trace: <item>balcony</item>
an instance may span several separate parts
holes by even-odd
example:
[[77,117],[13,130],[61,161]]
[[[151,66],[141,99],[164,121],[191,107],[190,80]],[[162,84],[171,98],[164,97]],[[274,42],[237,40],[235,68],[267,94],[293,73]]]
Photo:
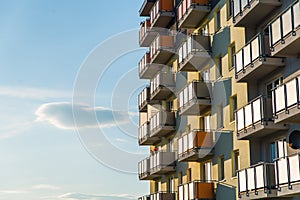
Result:
[[213,139],[213,132],[206,132],[198,130],[194,130],[186,134],[185,134],[181,137],[178,140],[178,161],[181,162],[198,161],[204,158],[204,157],[213,155],[213,148],[214,144]]
[[157,0],[144,0],[143,4],[140,9],[139,12],[141,17],[150,16],[150,12],[156,1]]
[[299,87],[299,82],[300,76],[297,77],[288,82],[279,86],[272,91],[273,113],[275,121],[275,123],[299,123],[300,121],[300,100]]
[[167,173],[174,172],[175,170],[176,165],[175,164],[175,153],[173,152],[155,151],[150,155],[150,172],[151,176],[159,176],[163,175]]
[[174,75],[173,73],[161,72],[160,71],[150,82],[150,89],[151,101],[156,100],[165,100],[169,98],[172,95],[175,88],[175,84]]
[[183,0],[179,6],[178,7],[178,24],[179,28],[188,28],[192,29],[198,27],[198,26],[204,18],[210,11],[211,9],[209,0]]
[[143,57],[139,63],[139,77],[142,79],[151,79],[162,69],[163,65],[155,64],[150,64],[151,58],[150,59],[150,54],[148,51]]
[[141,127],[140,125],[138,132],[139,130],[139,138],[138,136],[139,141],[139,145],[153,145],[160,141],[160,138],[158,137],[150,137],[150,126],[149,122],[144,123]]
[[150,158],[147,158],[143,160],[138,163],[138,170],[139,180],[151,180],[155,178],[157,178],[157,176],[151,176],[150,173]]
[[166,111],[160,111],[150,118],[150,137],[164,137],[168,134],[175,131],[176,122],[175,119],[175,114],[174,112]]
[[176,195],[175,193],[167,192],[157,192],[150,195],[150,200],[174,200],[176,199]]
[[179,101],[179,114],[182,115],[200,115],[208,109],[211,105],[211,98],[210,93],[212,89],[212,85],[210,82],[194,81],[193,81],[180,92],[178,97]]
[[275,168],[273,163],[259,163],[259,164],[252,166],[249,168],[238,171],[238,194],[240,199],[256,199],[269,198],[276,197],[277,195],[277,191],[275,185]]
[[183,184],[178,186],[178,200],[190,200],[201,199],[210,200],[215,199],[214,188],[214,183],[210,181],[194,181],[189,183]]
[[150,19],[147,19],[147,20],[143,22],[140,24],[139,41],[140,47],[149,47],[153,41],[157,36],[158,33],[151,29],[151,26]]
[[175,16],[174,9],[174,1],[172,0],[157,0],[150,12],[151,27],[155,27],[168,28],[168,26]]
[[146,196],[139,197],[138,200],[150,200],[150,195],[144,195]]
[[295,56],[299,55],[300,51],[300,4],[298,0],[297,2],[292,5],[276,19],[271,23],[269,27],[269,31],[271,36],[270,41],[272,53],[273,56]]
[[269,74],[276,69],[285,65],[285,61],[283,58],[275,57],[271,57],[270,54],[271,54],[269,44],[269,36],[260,34],[256,36],[249,42],[241,50],[236,53],[235,58],[235,66],[236,82],[243,82],[247,81],[258,80],[265,76]]
[[272,115],[272,98],[267,98],[260,96],[252,101],[247,105],[236,111],[235,116],[236,121],[237,137],[239,139],[247,139],[263,137],[267,135],[275,132],[281,130],[285,130],[289,128],[283,124],[275,124]]
[[300,160],[299,158],[299,154],[295,154],[287,157],[281,158],[275,161],[275,165],[276,183],[278,191],[277,194],[279,196],[296,196],[300,195],[300,168],[299,164]]
[[232,12],[234,17],[233,18],[233,22],[234,26],[239,27],[248,27],[250,26],[255,27],[261,23],[263,22],[272,11],[281,5],[281,2],[278,0],[233,0],[232,7],[233,7],[233,11]]
[[210,37],[208,36],[201,35],[197,34],[193,34],[181,45],[178,52],[179,58],[178,63],[179,61],[179,71],[200,71],[204,69],[204,68],[208,63],[211,59],[211,57],[209,53],[211,49],[210,46]]
[[147,106],[150,100],[150,89],[151,88],[148,87],[144,88],[142,92],[138,95],[138,102],[139,108],[139,112],[147,112]]
[[163,35],[158,35],[151,44],[150,47],[150,52],[151,64],[155,64],[153,63],[160,64],[166,64],[171,58],[175,53],[174,48],[174,38],[173,36]]

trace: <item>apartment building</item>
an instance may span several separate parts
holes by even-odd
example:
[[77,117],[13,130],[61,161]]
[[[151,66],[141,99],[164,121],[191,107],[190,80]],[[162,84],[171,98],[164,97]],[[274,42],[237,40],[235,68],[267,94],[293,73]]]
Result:
[[139,12],[144,21],[141,23],[139,42],[140,46],[149,49],[139,63],[139,78],[148,79],[149,83],[139,95],[140,126],[138,131],[139,145],[149,146],[149,156],[138,163],[139,180],[150,182],[150,191],[139,199],[144,200],[243,199],[300,199],[300,174],[299,143],[300,125],[300,95],[299,90],[300,70],[300,4],[298,0],[144,0]]

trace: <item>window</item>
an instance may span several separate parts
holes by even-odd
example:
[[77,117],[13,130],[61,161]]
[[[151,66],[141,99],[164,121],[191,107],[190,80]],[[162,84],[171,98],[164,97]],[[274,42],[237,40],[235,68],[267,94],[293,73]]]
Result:
[[203,81],[210,81],[210,70],[208,69],[209,70],[205,70],[202,74]]
[[219,55],[215,58],[216,70],[216,77],[217,79],[221,77],[222,77],[222,59],[221,55]]
[[168,148],[168,149],[170,152],[174,152],[174,139],[169,139]]
[[232,1],[231,0],[227,0],[227,19],[231,19],[229,18],[232,17]]
[[171,101],[167,104],[169,105],[169,110],[172,111],[174,110],[174,103],[175,102]]
[[232,157],[232,165],[233,163],[232,170],[233,168],[232,175],[233,177],[237,176],[237,171],[240,170],[240,157],[239,150],[235,150],[234,152],[233,150]]
[[219,155],[218,162],[218,172],[219,176],[218,177],[219,181],[224,180],[225,178],[224,162],[224,155],[220,156]]
[[280,158],[287,156],[287,143],[285,139],[281,140],[278,140],[272,143],[271,144],[270,148],[272,149],[270,149],[271,155],[271,162],[272,162],[277,159]]
[[174,177],[170,177],[169,180],[169,192],[172,192],[170,193],[175,192],[175,181]]
[[202,35],[207,36],[209,35],[209,30],[208,23],[204,25],[201,29],[201,31]]
[[191,173],[191,168],[190,168],[186,170],[186,174],[187,182],[190,182],[192,179],[192,173],[191,175],[192,171]]
[[222,129],[224,124],[223,121],[223,107],[222,105],[218,105],[216,108],[217,114],[217,129]]
[[215,13],[215,32],[218,32],[221,28],[221,18],[220,7]]
[[228,50],[228,64],[229,70],[232,70],[234,68],[235,60],[234,56],[236,52],[235,45],[235,43],[233,43],[229,45]]
[[276,78],[276,79],[266,84],[266,91],[267,97],[272,97],[272,90],[278,86],[282,84],[283,80],[283,77],[279,77],[281,78]]
[[178,172],[178,184],[181,185],[182,183],[182,172]]
[[231,122],[235,120],[235,116],[234,112],[237,108],[237,95],[234,95],[230,97],[230,120]]
[[202,179],[205,180],[212,180],[212,162],[211,161],[204,163],[202,166]]

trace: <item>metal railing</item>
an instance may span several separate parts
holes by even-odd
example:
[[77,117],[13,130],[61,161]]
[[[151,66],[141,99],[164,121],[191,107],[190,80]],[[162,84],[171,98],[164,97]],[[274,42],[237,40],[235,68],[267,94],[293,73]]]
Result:
[[210,4],[210,0],[182,0],[182,1],[178,7],[177,8],[178,19],[179,21],[183,20],[183,18],[186,14],[188,10],[192,7],[199,6],[209,6]]
[[142,126],[139,127],[139,142],[140,142],[148,138],[149,136],[150,138],[149,127],[149,122],[144,123]]
[[[210,180],[206,180],[200,181],[202,180],[198,180],[183,184],[178,186],[178,200],[185,200],[204,199],[214,199],[214,181]],[[208,187],[203,187],[206,189],[201,190],[201,184],[205,184],[205,185],[209,184],[211,187],[209,191]],[[206,198],[201,197],[201,192],[206,193],[202,195]]]

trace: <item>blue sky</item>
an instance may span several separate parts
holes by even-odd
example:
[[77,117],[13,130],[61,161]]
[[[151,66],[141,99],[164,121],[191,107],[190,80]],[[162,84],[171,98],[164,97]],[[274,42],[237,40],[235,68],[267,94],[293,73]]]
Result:
[[[84,199],[91,200],[121,200],[134,199],[149,192],[147,183],[138,181],[137,176],[134,172],[138,160],[146,156],[147,149],[138,147],[136,138],[137,134],[137,121],[136,96],[146,82],[139,81],[136,71],[137,63],[146,50],[138,48],[138,31],[140,19],[137,13],[143,0],[131,0],[130,2],[122,0],[110,1],[91,0],[87,1],[55,0],[51,1],[41,0],[0,1],[0,146],[0,200],[59,200],[63,199],[70,200]],[[82,93],[78,101],[74,104],[73,92],[77,79],[92,62],[95,71],[99,68],[106,68],[105,72],[98,77],[98,82],[90,88],[96,93]],[[102,66],[101,62],[105,58],[109,57],[108,52],[99,54],[97,50],[103,48],[105,41],[114,52],[119,48],[130,46],[132,50],[127,54],[113,59],[110,66]],[[110,42],[115,41],[128,30],[134,30],[136,41],[127,46],[125,42]],[[94,74],[88,74],[78,85],[87,85]],[[78,123],[74,125],[72,109],[79,113],[80,118]],[[94,104],[90,104],[83,100],[89,95],[95,100]],[[114,117],[116,117],[120,125],[115,125]],[[124,168],[130,173],[119,172]],[[93,117],[97,116],[98,124]]]

